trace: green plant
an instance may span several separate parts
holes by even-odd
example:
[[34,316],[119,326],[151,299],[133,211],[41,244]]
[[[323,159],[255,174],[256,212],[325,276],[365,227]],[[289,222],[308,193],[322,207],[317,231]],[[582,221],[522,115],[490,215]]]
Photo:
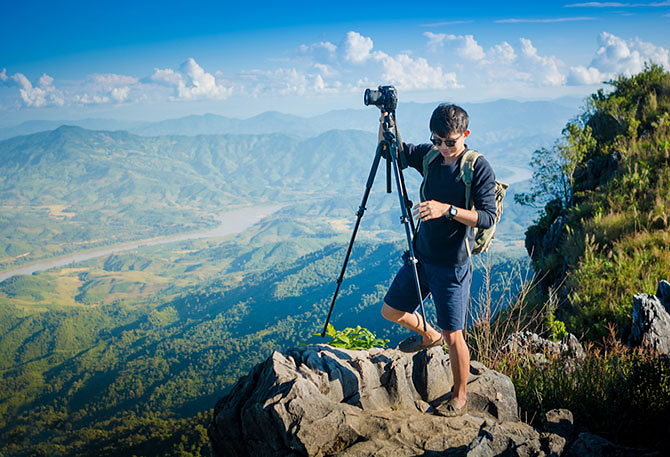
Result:
[[333,339],[328,344],[334,347],[349,349],[369,349],[373,347],[387,347],[387,343],[391,340],[377,338],[372,332],[367,329],[360,326],[353,328],[348,327],[340,331],[336,330],[332,324],[328,324],[326,334]]
[[667,424],[670,417],[670,358],[663,357],[644,349],[631,350],[616,340],[613,335],[614,327],[609,327],[610,334],[603,349],[588,343],[584,345],[585,355],[584,359],[572,359],[546,353],[546,363],[540,364],[523,354],[508,354],[501,358],[493,368],[509,376],[514,384],[521,415],[534,418],[533,425],[539,426],[546,412],[555,408],[566,408],[574,414],[575,424],[587,426],[589,431],[605,437],[621,445],[650,448],[667,451],[670,444],[667,437]]
[[546,322],[546,326],[549,333],[549,336],[552,341],[559,341],[563,339],[567,334],[565,323],[559,320],[555,319],[554,313],[547,314]]

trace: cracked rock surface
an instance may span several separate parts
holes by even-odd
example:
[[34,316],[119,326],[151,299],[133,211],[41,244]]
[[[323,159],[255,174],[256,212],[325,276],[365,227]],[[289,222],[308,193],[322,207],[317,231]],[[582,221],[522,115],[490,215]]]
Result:
[[323,344],[277,352],[240,379],[228,394],[217,403],[209,432],[214,451],[221,456],[336,456],[343,457],[439,455],[443,456],[494,455],[509,448],[525,449],[524,455],[545,455],[543,442],[559,443],[558,436],[551,439],[518,420],[515,390],[509,378],[476,362],[472,362],[468,390],[468,413],[460,417],[446,418],[432,414],[432,407],[446,400],[453,382],[448,357],[439,346],[410,355],[391,349],[375,349],[360,351],[338,349]]

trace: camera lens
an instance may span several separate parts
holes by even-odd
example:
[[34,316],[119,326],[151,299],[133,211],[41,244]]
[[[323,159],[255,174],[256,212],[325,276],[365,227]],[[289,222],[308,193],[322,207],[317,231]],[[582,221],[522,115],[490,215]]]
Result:
[[374,105],[379,107],[382,102],[383,97],[383,93],[381,91],[370,89],[366,89],[364,97],[364,101],[365,105]]

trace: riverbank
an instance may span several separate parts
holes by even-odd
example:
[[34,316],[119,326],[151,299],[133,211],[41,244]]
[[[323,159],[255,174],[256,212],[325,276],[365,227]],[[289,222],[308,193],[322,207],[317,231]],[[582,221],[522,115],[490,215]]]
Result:
[[118,244],[64,255],[44,260],[35,261],[17,268],[0,272],[0,282],[18,275],[28,275],[39,271],[43,271],[120,252],[136,249],[145,246],[151,246],[189,240],[222,237],[242,232],[266,217],[279,210],[284,205],[272,205],[268,206],[254,206],[235,209],[222,214],[219,219],[221,223],[217,228],[161,237],[157,237]]

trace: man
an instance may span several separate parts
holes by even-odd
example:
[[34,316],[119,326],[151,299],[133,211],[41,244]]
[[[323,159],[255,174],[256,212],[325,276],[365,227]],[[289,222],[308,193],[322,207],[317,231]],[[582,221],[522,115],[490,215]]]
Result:
[[[464,328],[472,278],[471,262],[465,241],[469,237],[469,246],[473,246],[474,237],[472,227],[489,228],[494,223],[496,212],[494,188],[495,176],[490,164],[482,156],[475,162],[471,191],[475,209],[466,208],[465,185],[459,178],[461,156],[467,149],[465,141],[470,134],[468,114],[461,107],[450,104],[441,104],[434,111],[430,120],[431,144],[402,144],[408,165],[418,170],[424,177],[423,188],[426,199],[413,207],[413,216],[420,220],[414,244],[422,298],[431,293],[436,306],[437,322],[441,332],[427,324],[424,332],[424,322],[416,310],[419,306],[412,266],[408,261],[401,267],[384,299],[382,314],[385,318],[419,334],[400,343],[399,348],[406,352],[414,352],[445,343],[448,345],[454,384],[449,401],[435,409],[438,414],[449,416],[461,415],[466,412],[470,357],[464,334]],[[428,165],[428,173],[424,174],[423,158],[434,147],[441,153]],[[378,140],[383,139],[381,125]]]

